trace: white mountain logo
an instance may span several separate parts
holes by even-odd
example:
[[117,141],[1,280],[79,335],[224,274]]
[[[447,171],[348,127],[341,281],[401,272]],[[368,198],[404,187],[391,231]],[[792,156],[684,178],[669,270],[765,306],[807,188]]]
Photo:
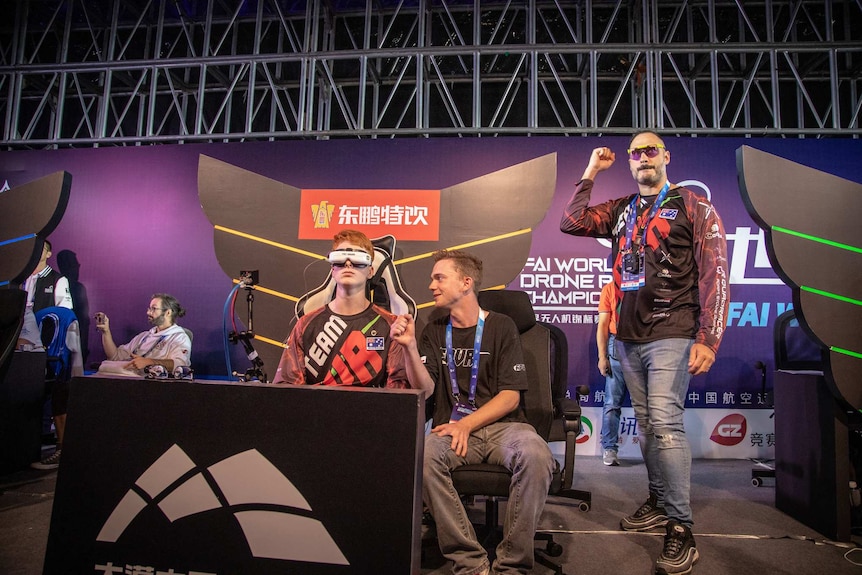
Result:
[[[292,514],[291,510],[311,511],[310,505],[292,483],[268,460],[255,449],[239,453],[196,473],[178,485],[174,485],[181,477],[196,469],[196,465],[179,446],[173,445],[142,474],[115,508],[97,536],[98,541],[115,543],[138,514],[150,504],[156,504],[170,522],[223,507],[243,506],[233,513],[243,532],[253,557],[342,565],[349,563],[321,522],[306,516]],[[223,505],[205,477],[205,472],[218,487],[227,503]],[[250,508],[258,504],[262,509]],[[274,506],[285,508],[273,510]]]

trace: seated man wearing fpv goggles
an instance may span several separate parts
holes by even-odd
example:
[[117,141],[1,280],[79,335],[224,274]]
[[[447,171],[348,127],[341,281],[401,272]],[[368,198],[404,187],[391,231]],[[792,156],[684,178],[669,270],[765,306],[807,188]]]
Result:
[[[336,287],[334,299],[326,305],[299,318],[291,333],[274,377],[274,384],[364,386],[371,387],[410,388],[402,346],[392,339],[393,333],[397,338],[405,328],[405,320],[370,302],[366,294],[366,284],[373,275],[373,245],[366,235],[356,230],[343,230],[333,237],[333,250],[328,257]],[[424,390],[427,398],[434,388]]]

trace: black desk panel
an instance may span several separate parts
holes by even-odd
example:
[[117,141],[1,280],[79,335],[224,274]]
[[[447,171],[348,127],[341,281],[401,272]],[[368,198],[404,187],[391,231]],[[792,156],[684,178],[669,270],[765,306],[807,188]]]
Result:
[[85,377],[73,379],[62,462],[59,470],[44,573],[122,573],[129,565],[189,575],[419,573],[419,560],[424,401],[419,391],[284,387],[223,382],[183,382]]
[[775,452],[776,508],[832,539],[840,541],[850,541],[850,509],[849,474],[850,460],[847,417],[832,394],[824,377],[818,374],[776,371],[774,381],[776,447]]
[[6,376],[0,383],[0,474],[8,473],[27,468],[30,464],[41,459],[41,444],[43,409],[45,398],[45,384],[46,352],[14,352]]

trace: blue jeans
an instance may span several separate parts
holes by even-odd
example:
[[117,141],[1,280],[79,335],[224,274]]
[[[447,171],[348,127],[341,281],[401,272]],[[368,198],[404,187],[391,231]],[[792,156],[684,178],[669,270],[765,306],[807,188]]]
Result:
[[691,452],[684,428],[684,404],[691,376],[688,372],[689,353],[694,340],[685,338],[673,338],[639,344],[617,340],[616,348],[637,421],[641,451],[647,468],[650,492],[656,495],[660,506],[665,507],[668,517],[689,526],[693,524],[690,500]]
[[609,363],[612,375],[606,375],[605,389],[601,435],[601,443],[603,450],[618,451],[618,445],[622,403],[626,390],[626,384],[622,373],[622,369],[615,351],[615,335],[609,334],[607,353],[609,357]]
[[423,476],[423,498],[435,521],[441,554],[454,562],[453,572],[457,575],[474,575],[489,567],[487,553],[479,542],[459,496],[452,483],[451,470],[465,464],[485,462],[504,466],[513,473],[504,520],[503,539],[496,549],[494,573],[527,574],[532,569],[534,561],[534,536],[547,496],[555,463],[548,445],[528,423],[497,422],[488,425],[472,433],[468,441],[468,451],[466,457],[458,457],[451,448],[451,437],[428,434],[425,441]]

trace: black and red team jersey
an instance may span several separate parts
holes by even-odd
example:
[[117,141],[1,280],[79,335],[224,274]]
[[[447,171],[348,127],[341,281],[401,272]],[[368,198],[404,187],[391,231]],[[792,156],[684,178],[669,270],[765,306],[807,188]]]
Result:
[[662,204],[644,229],[642,219],[647,217],[655,196],[638,197],[636,229],[643,229],[645,285],[636,291],[620,291],[622,251],[626,244],[626,222],[633,195],[588,207],[593,180],[581,180],[576,186],[575,193],[566,207],[560,225],[560,230],[571,235],[610,238],[613,246],[613,271],[618,300],[620,304],[616,338],[625,341],[643,343],[674,337],[692,338],[717,352],[726,327],[729,297],[727,248],[723,224],[719,215],[708,200],[682,187],[671,188]]
[[394,315],[372,304],[361,313],[350,316],[334,314],[327,305],[301,317],[291,332],[274,378],[275,384],[360,386],[371,387],[409,388],[405,367],[402,347],[390,340],[390,325],[396,320]]

